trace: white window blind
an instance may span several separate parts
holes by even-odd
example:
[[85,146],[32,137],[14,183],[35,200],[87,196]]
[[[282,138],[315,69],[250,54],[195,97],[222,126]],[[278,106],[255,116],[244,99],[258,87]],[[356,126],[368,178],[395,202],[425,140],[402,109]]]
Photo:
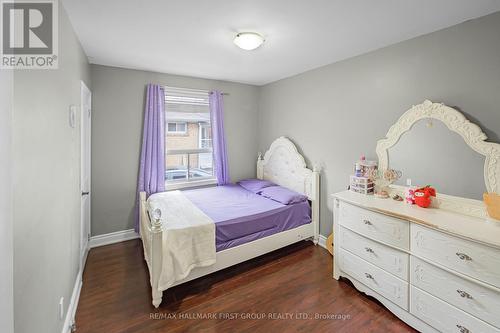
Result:
[[201,90],[182,88],[171,87],[165,86],[165,101],[169,106],[177,105],[204,106],[208,107],[209,103],[209,99],[208,98],[209,92],[205,90]]

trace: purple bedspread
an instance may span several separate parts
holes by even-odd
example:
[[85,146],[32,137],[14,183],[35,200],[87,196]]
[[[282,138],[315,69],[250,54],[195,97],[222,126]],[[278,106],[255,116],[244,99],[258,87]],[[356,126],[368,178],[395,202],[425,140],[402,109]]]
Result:
[[219,251],[233,247],[306,224],[311,222],[311,209],[307,201],[290,205],[285,205],[253,193],[237,185],[230,185],[183,191],[187,198],[216,223],[216,249]]

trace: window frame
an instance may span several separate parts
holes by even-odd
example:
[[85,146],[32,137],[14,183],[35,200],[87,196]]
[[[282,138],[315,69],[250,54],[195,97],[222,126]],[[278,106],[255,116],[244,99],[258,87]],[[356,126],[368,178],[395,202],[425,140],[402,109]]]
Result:
[[[187,122],[183,122],[167,121],[167,129],[166,133],[169,134],[185,135],[188,134],[188,124]],[[176,130],[174,131],[170,131],[169,128],[169,124],[175,124],[176,126]],[[179,125],[182,124],[184,125],[184,129],[183,131],[179,131],[178,129],[178,125]],[[166,110],[165,111],[166,113]]]
[[[213,128],[209,117],[209,122],[199,121],[193,123],[199,126],[197,133],[198,135],[198,149],[168,149],[165,145],[165,188],[167,191],[193,187],[208,186],[212,186],[217,184],[217,180],[215,175],[213,153],[213,148],[201,148],[202,141],[201,136],[202,130],[202,126]],[[165,121],[166,125],[165,138],[168,135],[189,135],[189,126],[190,122],[184,121],[167,121],[167,115],[169,107],[169,103],[190,104],[189,101],[184,101],[176,97],[193,93],[202,96],[206,96],[206,100],[205,104],[198,98],[194,98],[193,105],[204,105],[208,106],[208,99],[209,91],[169,87],[164,87],[166,97],[170,95],[170,100],[165,99]],[[167,156],[183,155],[187,157],[186,173],[186,178],[176,179],[167,179]],[[197,177],[191,175],[193,170],[200,168],[190,166],[190,160],[192,155],[198,154],[198,160],[201,153],[208,153],[212,154],[212,163],[211,176],[203,177],[205,176]],[[176,123],[176,131],[168,131],[168,125],[172,123]],[[178,124],[185,124],[185,131],[178,131]]]
[[[207,153],[213,154],[213,149],[203,149],[181,149],[169,150],[170,155],[187,155],[187,164],[186,168],[187,178],[175,180],[174,179],[170,180],[165,179],[165,186],[166,190],[173,190],[194,187],[206,186],[213,185],[217,185],[217,180],[213,168],[212,169],[212,175],[208,177],[196,178],[189,178],[190,170],[196,169],[190,167],[190,155],[196,154]],[[213,160],[212,163],[213,166]]]

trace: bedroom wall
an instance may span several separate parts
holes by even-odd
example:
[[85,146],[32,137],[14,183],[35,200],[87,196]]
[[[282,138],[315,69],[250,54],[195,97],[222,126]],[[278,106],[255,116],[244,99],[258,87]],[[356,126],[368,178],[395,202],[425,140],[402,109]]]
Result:
[[12,113],[13,91],[13,72],[10,70],[0,70],[0,184],[3,184],[0,188],[0,321],[3,333],[13,333],[13,330],[13,241],[12,204],[12,179],[11,156],[12,152],[11,145],[11,127]]
[[50,333],[61,332],[64,320],[59,318],[59,298],[63,296],[66,313],[79,270],[80,217],[80,133],[78,120],[75,129],[69,126],[68,110],[70,105],[80,105],[80,80],[90,85],[90,70],[87,59],[78,41],[61,2],[59,2],[59,70],[17,70],[14,75],[13,152],[13,180],[14,184],[13,199],[14,225],[14,283],[15,333]]
[[[277,136],[284,135],[290,137],[305,155],[309,163],[319,163],[323,167],[321,185],[321,234],[326,236],[332,231],[332,201],[329,194],[346,189],[354,162],[362,153],[375,160],[376,140],[384,137],[390,126],[410,107],[427,99],[458,107],[472,121],[478,123],[492,141],[500,142],[500,12],[352,58],[263,86],[260,91],[259,120],[259,149],[264,150]],[[461,170],[467,170],[467,165],[461,165]]]
[[224,117],[229,159],[230,175],[233,181],[249,177],[254,177],[256,173],[258,87],[250,85],[143,71],[96,65],[91,65],[93,92],[92,145],[92,235],[99,235],[133,228],[134,209],[142,128],[146,84],[153,83],[178,87],[212,90],[217,89],[229,94],[224,97]]

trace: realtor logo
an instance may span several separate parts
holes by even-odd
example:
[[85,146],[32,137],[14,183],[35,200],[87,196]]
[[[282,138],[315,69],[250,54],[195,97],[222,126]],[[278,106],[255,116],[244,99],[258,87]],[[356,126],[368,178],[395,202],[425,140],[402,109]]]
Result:
[[0,19],[1,17],[1,59],[0,68],[21,69],[57,69],[58,65],[58,31],[57,0],[27,1],[0,0],[1,6]]

